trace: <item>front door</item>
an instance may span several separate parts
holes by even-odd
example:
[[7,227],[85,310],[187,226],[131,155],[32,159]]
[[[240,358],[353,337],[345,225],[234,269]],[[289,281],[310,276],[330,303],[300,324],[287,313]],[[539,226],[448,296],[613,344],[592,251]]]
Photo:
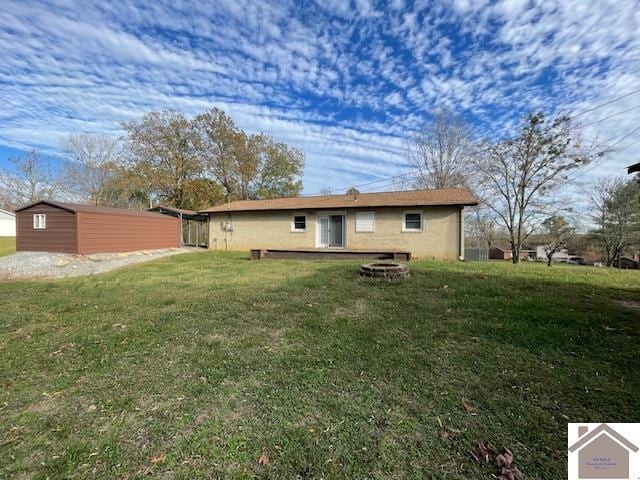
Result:
[[340,248],[344,247],[344,215],[326,215],[318,217],[318,239],[317,246],[321,248]]

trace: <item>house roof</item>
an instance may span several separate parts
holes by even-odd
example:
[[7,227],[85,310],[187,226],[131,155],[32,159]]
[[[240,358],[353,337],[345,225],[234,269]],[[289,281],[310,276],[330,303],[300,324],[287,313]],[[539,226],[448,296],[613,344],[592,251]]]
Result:
[[74,213],[82,212],[104,214],[112,214],[136,216],[156,216],[161,214],[153,212],[107,207],[102,207],[90,205],[75,203],[62,202],[50,200],[42,200],[17,209],[16,213],[40,204],[44,204],[59,208]]
[[463,205],[477,205],[477,200],[467,188],[452,188],[448,189],[418,190],[387,192],[334,195],[299,197],[290,197],[259,200],[242,200],[215,206],[202,211],[203,213],[251,211],[284,210],[322,209],[351,208],[430,206]]
[[4,213],[9,215],[11,216],[15,216],[15,213],[1,209],[0,208],[0,213]]
[[569,451],[573,452],[580,449],[592,440],[599,436],[601,434],[606,433],[619,442],[632,452],[638,451],[638,447],[636,446],[606,424],[602,424],[583,436],[579,440],[569,447]]
[[630,174],[636,172],[640,172],[640,162],[635,164],[628,166],[628,174]]

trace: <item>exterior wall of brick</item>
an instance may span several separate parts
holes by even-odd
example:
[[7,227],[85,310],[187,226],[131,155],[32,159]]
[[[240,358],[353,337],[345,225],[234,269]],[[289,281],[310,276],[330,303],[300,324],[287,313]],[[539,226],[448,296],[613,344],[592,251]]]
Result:
[[[277,211],[222,213],[210,213],[210,227],[209,248],[216,249],[243,250],[277,248],[316,248],[317,222],[318,215],[327,214],[344,214],[346,218],[345,249],[388,249],[410,251],[414,258],[433,259],[458,259],[463,238],[461,234],[460,216],[460,206],[443,206],[442,207],[362,209],[375,212],[375,221],[374,232],[368,233],[356,232],[356,209],[312,212]],[[404,211],[421,211],[423,215],[423,228],[421,232],[403,232]],[[302,232],[292,232],[293,215],[306,215],[306,230]],[[223,224],[228,222],[233,227],[233,231],[224,232]]]

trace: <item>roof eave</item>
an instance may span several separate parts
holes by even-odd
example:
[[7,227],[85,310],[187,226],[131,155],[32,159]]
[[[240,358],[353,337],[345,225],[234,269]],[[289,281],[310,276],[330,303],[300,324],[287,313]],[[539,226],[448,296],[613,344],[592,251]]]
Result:
[[449,207],[454,206],[461,207],[478,205],[478,201],[473,202],[457,202],[430,204],[411,204],[379,205],[371,205],[325,206],[300,206],[269,208],[254,208],[228,209],[209,209],[196,212],[199,214],[224,213],[236,213],[255,212],[278,211],[313,210],[331,210],[357,208],[398,208],[421,207]]
[[15,210],[15,213],[17,213],[32,207],[39,204],[45,204],[64,210],[68,211],[72,213],[76,213],[78,211],[65,205],[60,204],[57,202],[49,200],[41,200],[27,205]]

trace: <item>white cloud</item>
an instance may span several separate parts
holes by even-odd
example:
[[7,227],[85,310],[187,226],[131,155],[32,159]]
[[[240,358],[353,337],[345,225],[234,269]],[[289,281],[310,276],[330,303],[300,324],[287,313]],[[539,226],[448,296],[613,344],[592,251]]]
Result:
[[[448,108],[472,120],[480,135],[497,139],[510,134],[522,114],[531,109],[583,111],[640,86],[640,9],[635,1],[583,2],[501,1],[489,6],[485,1],[423,2],[394,1],[385,12],[374,2],[362,0],[308,3],[304,10],[295,2],[252,2],[248,0],[225,0],[212,5],[195,1],[49,2],[4,0],[0,20],[0,144],[21,148],[37,147],[55,153],[65,135],[75,131],[104,131],[118,134],[120,124],[156,109],[175,108],[191,115],[217,105],[227,111],[245,130],[265,132],[308,152],[305,188],[308,193],[325,187],[355,184],[398,173],[407,167],[402,157],[405,141],[439,108]],[[637,110],[583,130],[586,137],[618,138],[640,124]],[[585,124],[640,103],[640,94],[580,117]],[[637,145],[585,176],[620,170],[640,153]]]

